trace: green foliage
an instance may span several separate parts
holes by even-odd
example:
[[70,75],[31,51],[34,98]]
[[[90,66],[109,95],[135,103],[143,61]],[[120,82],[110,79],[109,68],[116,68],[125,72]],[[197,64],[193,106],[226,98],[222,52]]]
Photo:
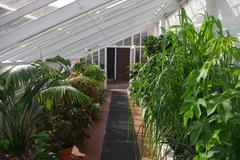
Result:
[[179,15],[180,24],[170,27],[164,34],[159,37],[149,37],[145,39],[146,48],[145,53],[148,57],[148,61],[143,65],[138,74],[131,83],[132,92],[133,96],[137,99],[144,112],[144,120],[146,127],[146,133],[155,151],[155,156],[164,157],[169,150],[162,154],[164,146],[161,144],[167,144],[174,153],[174,159],[203,159],[238,159],[240,151],[238,145],[240,141],[239,134],[239,97],[239,82],[240,48],[234,47],[234,43],[239,43],[238,39],[229,35],[225,35],[220,21],[212,16],[205,16],[200,29],[196,29],[194,25],[187,16],[184,10],[181,9]]
[[75,87],[87,95],[92,98],[95,103],[98,103],[102,104],[105,98],[104,90],[99,82],[89,77],[85,76],[78,76],[78,77],[70,79],[68,81],[71,85]]
[[76,63],[73,68],[73,71],[80,73],[82,73],[83,76],[86,76],[91,78],[99,82],[103,82],[105,77],[104,75],[104,71],[97,66],[96,64],[91,64],[88,60],[84,60],[79,63]]
[[9,143],[11,142],[7,139],[4,138],[0,140],[0,151],[6,152],[9,151],[11,143]]
[[71,67],[71,63],[70,60],[65,59],[58,55],[57,56],[52,58],[46,59],[46,63],[47,61],[48,65],[51,64],[53,64],[54,67],[58,66],[59,67],[58,70],[63,74],[67,75],[71,73],[72,71]]
[[[1,102],[0,107],[1,118],[0,123],[1,121],[0,128],[1,126],[0,135],[1,138],[5,138],[9,140],[11,144],[7,153],[12,153],[18,157],[25,153],[29,148],[30,144],[34,131],[34,127],[41,118],[42,110],[40,105],[35,101],[34,102],[34,97],[42,86],[44,85],[44,82],[40,82],[36,81],[34,85],[31,84],[31,80],[27,79],[26,77],[30,76],[24,70],[31,72],[33,69],[36,73],[38,69],[33,66],[29,66],[23,65],[25,66],[21,66],[13,67],[5,69],[4,74],[2,81],[2,86],[5,86],[2,90]],[[34,74],[32,71],[32,77]],[[24,78],[21,77],[21,73],[22,75]],[[22,86],[20,89],[20,84]],[[21,90],[23,92],[20,94]],[[19,71],[20,73],[16,72]]]
[[141,62],[136,62],[138,63],[133,63],[130,67],[130,78],[133,79],[136,77],[137,77],[137,76],[139,72],[139,71],[143,65]]
[[51,145],[49,144],[49,140],[50,136],[48,132],[44,131],[45,132],[38,133],[34,138],[33,150],[34,158],[40,160],[56,160],[58,159],[55,153],[54,153],[50,151],[51,149]]
[[51,131],[50,138],[50,140],[53,151],[58,151],[62,149],[67,147],[71,147],[73,145],[83,145],[84,140],[89,137],[88,136],[85,130],[88,126],[92,124],[95,119],[96,121],[98,111],[95,105],[91,104],[86,105],[82,105],[74,104],[76,105],[66,106],[64,105],[54,106],[50,111],[48,110],[45,111],[44,120],[39,123],[38,126],[38,130],[42,131],[47,130]]
[[[83,143],[83,141],[86,137],[85,128],[90,125],[97,116],[98,109],[97,105],[93,103],[94,99],[98,92],[94,92],[94,94],[89,94],[87,93],[84,85],[78,87],[72,83],[77,79],[79,83],[83,84],[87,82],[98,89],[97,91],[102,91],[99,86],[99,83],[89,77],[80,75],[74,81],[71,76],[77,74],[72,72],[70,61],[59,56],[46,60],[45,62],[41,61],[26,65],[21,65],[10,67],[3,67],[0,71],[0,118],[0,139],[7,139],[10,143],[9,149],[5,152],[12,154],[21,159],[32,147],[32,141],[37,133],[36,127],[37,123],[45,125],[45,129],[40,131],[50,130],[52,132],[58,130],[60,134],[65,123],[67,124],[66,128],[70,128],[69,133],[73,130],[72,134],[62,135],[65,139],[55,139],[55,143],[64,143],[69,144],[67,140],[76,137],[73,139],[79,139],[75,142]],[[46,127],[49,124],[54,126],[52,127]],[[94,72],[97,72],[97,69],[93,68]],[[64,119],[66,114],[66,117],[72,119]],[[51,142],[52,140],[53,135],[51,133]],[[44,120],[49,118],[49,122]],[[58,121],[53,121],[55,117]],[[46,116],[42,116],[44,112]],[[55,123],[59,122],[59,126]],[[79,134],[75,135],[74,132]],[[76,120],[78,124],[76,126]]]
[[105,77],[104,75],[104,71],[100,69],[99,68],[96,64],[92,64],[88,66],[87,66],[83,73],[84,76],[87,76],[99,82],[103,82]]
[[48,109],[50,109],[54,106],[61,105],[67,105],[80,104],[78,105],[85,104],[91,102],[91,98],[86,95],[76,88],[75,88],[71,86],[53,86],[55,87],[50,87],[46,89],[41,91],[38,96],[38,100],[44,104]]
[[87,60],[84,59],[79,62],[81,63],[76,63],[73,67],[73,71],[81,73],[83,73],[90,64],[91,66],[91,62]]
[[[165,35],[160,35],[159,37],[151,36],[146,36],[144,39],[144,46],[145,44],[144,51],[144,55],[149,58],[153,56],[154,55],[162,53],[163,51],[168,49],[172,47],[172,43],[173,43],[171,35],[170,35],[166,33]],[[162,42],[164,40],[165,42],[164,47],[162,43]]]

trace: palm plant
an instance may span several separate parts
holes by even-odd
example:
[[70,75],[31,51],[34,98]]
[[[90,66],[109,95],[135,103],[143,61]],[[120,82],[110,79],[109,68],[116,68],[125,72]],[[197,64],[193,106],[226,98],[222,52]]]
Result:
[[[0,139],[8,139],[11,145],[10,148],[11,153],[18,157],[27,152],[31,145],[32,140],[36,132],[36,124],[43,118],[44,108],[50,109],[54,106],[61,105],[65,106],[78,105],[83,105],[92,104],[92,99],[80,90],[76,88],[72,85],[72,81],[67,80],[67,76],[71,74],[70,62],[58,56],[54,58],[49,59],[45,62],[39,61],[31,64],[6,67],[2,68],[0,72],[0,107],[1,121]],[[82,76],[80,80],[89,84],[96,85],[95,81],[89,78]]]

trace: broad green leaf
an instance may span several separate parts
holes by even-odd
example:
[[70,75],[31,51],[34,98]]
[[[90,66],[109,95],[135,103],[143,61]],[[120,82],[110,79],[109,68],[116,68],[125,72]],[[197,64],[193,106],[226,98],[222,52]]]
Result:
[[190,139],[192,145],[196,144],[199,139],[200,136],[202,132],[204,123],[200,121],[193,121],[195,122],[191,122],[190,126],[191,130],[191,134]]
[[240,86],[240,81],[238,82],[237,83],[235,87],[235,89],[238,89]]
[[188,111],[184,113],[183,118],[183,123],[184,127],[187,127],[188,121],[188,120],[193,118],[193,110],[192,112],[193,105]]
[[215,111],[217,107],[217,105],[216,104],[208,103],[206,110],[207,108],[207,116],[208,116],[215,112]]
[[228,39],[234,42],[240,43],[240,41],[237,37],[229,36]]
[[202,98],[199,98],[197,102],[198,104],[204,106],[202,107],[206,107],[206,105],[207,107],[206,100]]

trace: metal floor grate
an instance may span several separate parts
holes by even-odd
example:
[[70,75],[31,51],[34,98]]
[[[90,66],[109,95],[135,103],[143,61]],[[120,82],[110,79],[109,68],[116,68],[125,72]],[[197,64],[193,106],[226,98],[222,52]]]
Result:
[[132,119],[128,104],[128,96],[126,91],[113,91],[112,93],[112,97],[109,111],[104,140],[102,151],[102,155],[101,159],[104,160],[140,160],[140,155],[139,148],[137,143],[136,136],[134,129],[133,130],[134,126],[133,127],[128,119]]

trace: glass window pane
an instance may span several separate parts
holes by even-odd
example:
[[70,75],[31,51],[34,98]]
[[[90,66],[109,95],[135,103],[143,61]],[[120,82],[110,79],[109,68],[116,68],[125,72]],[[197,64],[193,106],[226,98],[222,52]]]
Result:
[[[30,13],[4,25],[0,27],[0,35],[4,34],[8,32],[26,24],[32,21],[36,20],[41,17],[51,13],[56,10],[70,4],[71,3],[72,3],[76,0],[58,0],[54,2],[37,10]],[[35,1],[33,0],[5,0],[7,1],[0,2],[0,16],[3,16],[11,12],[15,11],[20,8],[33,2]]]
[[36,18],[39,18],[52,12],[58,9],[59,8],[48,6],[44,6],[46,7],[43,7],[31,13],[30,15]]
[[140,62],[140,48],[136,48],[135,57],[135,62]]
[[88,54],[90,55],[87,55],[87,61],[91,63],[92,63],[92,54]]
[[98,52],[94,52],[93,55],[93,63],[98,65]]
[[105,69],[105,49],[101,49],[100,52],[100,67],[101,69]]
[[135,36],[134,34],[133,41],[134,45],[139,46],[140,46],[140,34],[136,34]]
[[81,57],[83,58],[80,58],[80,63],[83,62],[85,62],[85,57]]
[[8,32],[27,23],[31,21],[32,21],[32,19],[24,17],[21,17],[11,22],[7,23],[7,24],[0,27],[0,35],[6,34]]
[[0,7],[0,17],[8,14],[14,11],[10,10]]
[[0,2],[0,16],[2,16],[15,11],[18,10],[18,9],[30,4],[31,3],[35,1],[36,0],[3,0],[1,1]]
[[118,46],[123,46],[123,41],[120,41],[115,44]]
[[147,59],[144,54],[144,48],[141,48],[141,62],[144,63],[148,60]]
[[127,37],[129,38],[124,39],[124,46],[131,46],[132,45],[131,42],[131,37]]
[[146,31],[144,32],[142,32],[141,35],[141,46],[144,46],[144,39],[148,34],[148,32]]

